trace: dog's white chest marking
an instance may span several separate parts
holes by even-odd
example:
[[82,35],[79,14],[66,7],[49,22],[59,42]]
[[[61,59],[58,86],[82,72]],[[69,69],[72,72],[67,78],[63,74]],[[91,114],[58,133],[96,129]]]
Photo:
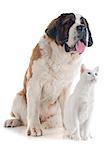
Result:
[[[66,52],[65,52],[60,49],[58,51],[58,47],[56,47],[55,43],[51,43],[53,48],[52,49],[52,54],[51,59],[43,56],[48,54],[43,54],[42,58],[36,61],[34,61],[32,69],[33,71],[33,75],[32,77],[34,81],[35,82],[39,81],[40,85],[42,86],[41,101],[43,101],[47,100],[53,101],[57,100],[58,97],[63,89],[63,88],[68,87],[68,86],[73,80],[73,79],[77,73],[80,65],[80,56],[77,54],[73,56],[72,56],[69,54],[68,53],[66,57]],[[60,57],[57,56],[59,55]],[[37,87],[32,87],[35,88]],[[45,47],[44,48],[45,50]]]

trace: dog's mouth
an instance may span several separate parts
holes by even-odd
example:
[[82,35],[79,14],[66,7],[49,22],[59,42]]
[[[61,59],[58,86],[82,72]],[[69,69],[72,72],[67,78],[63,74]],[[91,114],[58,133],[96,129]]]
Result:
[[84,51],[86,46],[85,45],[82,41],[78,40],[80,41],[77,41],[75,45],[73,47],[69,47],[65,42],[65,51],[68,52],[79,52],[77,53],[82,54]]
[[83,42],[79,41],[78,41],[75,46],[76,51],[81,54],[84,52],[86,46],[85,46]]

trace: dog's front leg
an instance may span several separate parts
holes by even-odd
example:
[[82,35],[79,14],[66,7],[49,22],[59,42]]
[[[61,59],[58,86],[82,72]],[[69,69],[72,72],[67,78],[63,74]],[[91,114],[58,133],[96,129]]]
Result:
[[41,130],[39,117],[40,111],[40,104],[41,90],[41,86],[39,82],[39,81],[32,80],[34,79],[32,77],[29,81],[27,91],[27,135],[36,136],[41,136],[42,134],[42,130]]

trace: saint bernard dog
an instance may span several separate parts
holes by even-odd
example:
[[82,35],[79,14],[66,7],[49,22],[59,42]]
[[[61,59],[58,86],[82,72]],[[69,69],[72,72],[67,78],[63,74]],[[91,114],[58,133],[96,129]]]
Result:
[[45,31],[45,33],[36,46],[33,50],[29,65],[25,74],[23,88],[20,92],[18,92],[14,100],[11,112],[11,115],[15,118],[5,121],[4,127],[15,127],[23,125],[27,126],[27,132],[26,130],[27,135],[36,136],[40,136],[43,134],[44,128],[56,127],[61,124],[63,125],[62,121],[63,119],[64,106],[64,102],[68,99],[69,95],[69,90],[73,82],[76,75],[78,74],[81,63],[81,57],[86,47],[92,46],[93,42],[91,34],[88,23],[86,19],[80,15],[71,13],[64,13],[55,19],[50,23]]

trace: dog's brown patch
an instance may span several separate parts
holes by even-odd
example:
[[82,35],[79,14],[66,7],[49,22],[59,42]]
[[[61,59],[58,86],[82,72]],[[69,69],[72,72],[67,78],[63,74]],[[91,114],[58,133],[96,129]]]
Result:
[[26,99],[26,95],[24,91],[24,89],[20,91],[17,93],[17,94],[22,97],[25,102],[27,103]]
[[41,50],[38,44],[33,50],[32,55],[30,59],[29,67],[28,68],[25,75],[24,80],[24,91],[26,94],[26,87],[29,80],[32,76],[32,67],[33,61],[34,61],[40,58],[41,57],[41,53],[40,50]]
[[10,115],[13,117],[15,117],[15,115],[12,111]]
[[32,56],[31,55],[29,66],[25,74],[24,78],[24,82],[23,83],[24,87],[23,90],[22,90],[17,94],[24,97],[23,98],[27,103],[26,96],[26,88],[29,80],[32,76],[32,66],[34,61],[39,59],[41,56],[41,51],[40,53],[41,50],[38,44],[37,44],[35,48],[33,49]]

